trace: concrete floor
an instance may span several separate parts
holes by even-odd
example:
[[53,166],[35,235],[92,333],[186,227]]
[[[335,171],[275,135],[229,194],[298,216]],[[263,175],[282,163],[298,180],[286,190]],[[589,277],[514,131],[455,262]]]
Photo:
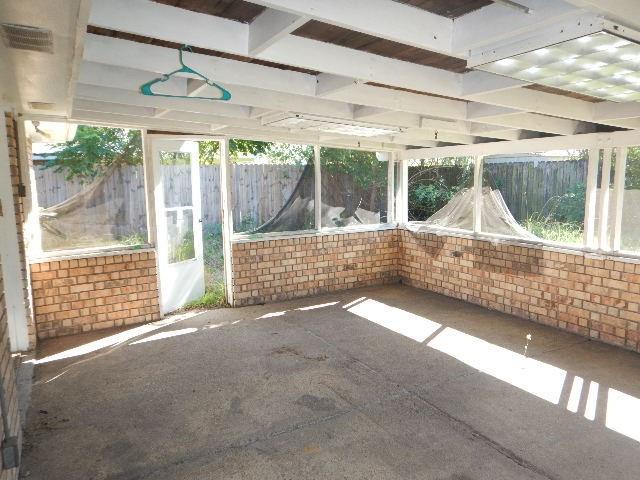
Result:
[[165,325],[101,334],[102,341],[115,344],[86,353],[98,347],[97,336],[75,336],[40,343],[23,457],[22,478],[55,480],[92,479],[437,479],[442,480],[513,479],[637,479],[640,474],[640,359],[639,355],[444,297],[398,285],[358,290],[264,306],[205,312],[187,319],[174,319]]

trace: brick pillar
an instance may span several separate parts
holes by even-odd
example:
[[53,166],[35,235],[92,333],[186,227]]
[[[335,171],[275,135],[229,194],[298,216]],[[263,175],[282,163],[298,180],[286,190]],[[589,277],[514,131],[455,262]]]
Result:
[[21,172],[20,158],[18,146],[18,132],[16,122],[12,113],[5,111],[5,117],[11,176],[11,181],[13,192],[16,225],[18,237],[18,244],[21,275],[18,281],[21,283],[24,297],[25,307],[27,314],[27,320],[29,340],[29,348],[31,349],[35,347],[36,338],[35,325],[30,303],[29,278],[24,237],[25,210],[24,183]]

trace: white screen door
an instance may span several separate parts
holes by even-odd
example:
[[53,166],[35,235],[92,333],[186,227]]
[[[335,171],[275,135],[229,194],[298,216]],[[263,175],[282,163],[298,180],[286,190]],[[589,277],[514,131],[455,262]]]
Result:
[[199,299],[205,292],[199,166],[198,143],[193,141],[171,140],[160,138],[153,138],[151,142],[153,160],[154,192],[156,213],[158,262],[160,278],[161,310],[163,314],[176,310],[191,301]]

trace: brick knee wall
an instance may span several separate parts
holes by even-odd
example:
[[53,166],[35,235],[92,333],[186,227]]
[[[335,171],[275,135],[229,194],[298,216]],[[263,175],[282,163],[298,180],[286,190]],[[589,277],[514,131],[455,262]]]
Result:
[[242,306],[313,295],[343,289],[394,282],[398,281],[398,234],[396,229],[365,232],[355,232],[326,235],[303,236],[294,238],[233,243],[233,283],[235,306]]
[[31,264],[31,277],[37,335],[39,339],[54,337],[157,320],[160,318],[158,285],[156,269],[155,253],[150,250],[138,252],[108,253],[99,256],[41,261]]
[[640,265],[627,261],[617,261],[601,258],[592,258],[582,253],[564,253],[538,247],[518,246],[459,237],[444,236],[400,230],[400,262],[399,273],[404,283],[466,301],[630,349],[640,352]]

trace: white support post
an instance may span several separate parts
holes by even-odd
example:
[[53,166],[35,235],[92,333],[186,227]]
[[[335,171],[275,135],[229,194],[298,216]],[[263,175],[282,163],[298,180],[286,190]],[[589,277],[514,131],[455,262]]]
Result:
[[609,220],[609,192],[610,176],[612,152],[612,148],[605,148],[603,152],[603,161],[600,187],[599,202],[598,243],[600,250],[608,250],[609,246],[609,234],[608,230]]
[[27,153],[32,151],[30,147],[31,141],[26,138],[25,124],[24,121],[18,121],[18,140],[20,155],[20,163],[22,171],[23,179],[28,179],[25,182],[27,197],[24,203],[25,213],[24,237],[27,257],[36,257],[42,254],[42,233],[39,220],[39,205],[38,200],[35,170],[33,164],[32,156]]
[[409,160],[406,159],[400,160],[397,154],[394,154],[397,161],[396,163],[398,167],[398,178],[395,195],[396,199],[395,206],[395,221],[399,224],[406,224],[408,221],[408,164]]
[[0,204],[2,208],[2,215],[0,215],[0,254],[6,306],[10,344],[11,352],[24,351],[29,348],[28,341],[27,313],[22,282],[18,279],[22,278],[13,192],[11,181],[11,173],[8,142],[4,119],[4,109],[0,108],[0,113],[2,120],[0,127]]
[[474,193],[473,198],[474,202],[473,207],[473,229],[474,233],[480,233],[482,229],[482,224],[481,220],[482,216],[482,201],[483,197],[482,192],[483,187],[482,182],[483,162],[484,156],[476,156],[474,163]]
[[314,206],[315,230],[322,230],[322,208],[321,167],[321,147],[318,145],[314,145],[314,185],[315,189],[314,196]]
[[595,221],[597,190],[597,181],[599,158],[599,148],[591,148],[588,154],[588,165],[586,191],[584,227],[584,246],[588,248],[595,248]]
[[147,240],[150,245],[157,245],[157,230],[156,207],[154,176],[154,164],[151,149],[151,141],[146,129],[141,130],[143,149],[143,166],[145,193],[147,228]]
[[230,305],[234,305],[233,290],[232,247],[233,223],[231,195],[231,168],[229,160],[229,140],[225,138],[220,141],[220,185],[222,217],[222,225],[223,247],[225,285],[227,301]]
[[614,189],[614,210],[612,234],[612,251],[619,251],[621,247],[621,236],[622,214],[624,200],[624,196],[626,172],[627,155],[628,151],[626,147],[616,149],[616,154]]
[[395,211],[394,213],[395,205],[395,165],[396,157],[395,153],[386,153],[387,160],[388,164],[387,177],[387,218],[386,223],[393,223],[395,220]]

